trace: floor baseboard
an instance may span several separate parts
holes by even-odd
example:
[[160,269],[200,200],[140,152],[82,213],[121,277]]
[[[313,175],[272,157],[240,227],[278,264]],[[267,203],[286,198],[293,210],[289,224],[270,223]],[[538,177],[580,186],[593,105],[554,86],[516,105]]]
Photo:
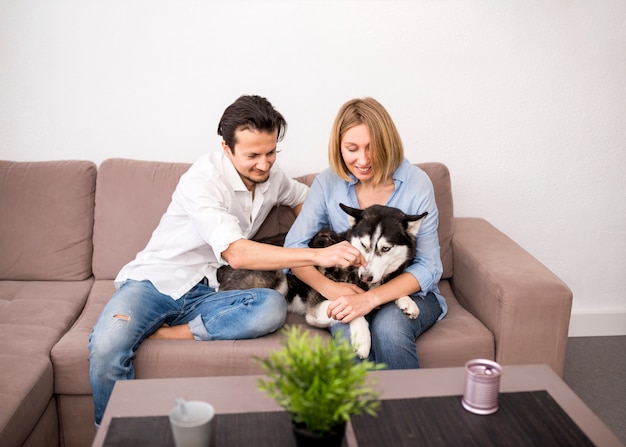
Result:
[[621,336],[626,335],[626,311],[620,309],[619,311],[608,313],[572,313],[570,319],[569,331],[568,336],[573,337],[611,336]]

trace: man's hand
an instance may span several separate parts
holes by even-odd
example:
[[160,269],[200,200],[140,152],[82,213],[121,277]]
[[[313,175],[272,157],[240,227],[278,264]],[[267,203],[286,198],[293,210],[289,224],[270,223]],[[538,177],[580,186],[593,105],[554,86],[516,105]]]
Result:
[[351,266],[360,267],[358,266],[367,265],[359,250],[346,241],[341,242],[325,248],[315,249],[317,252],[317,260],[315,264],[322,267],[335,267],[337,266],[345,268]]

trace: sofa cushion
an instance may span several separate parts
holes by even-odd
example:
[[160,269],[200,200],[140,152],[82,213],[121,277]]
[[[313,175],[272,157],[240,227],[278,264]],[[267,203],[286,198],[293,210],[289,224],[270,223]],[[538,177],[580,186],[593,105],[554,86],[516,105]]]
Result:
[[[53,346],[70,327],[82,310],[93,281],[89,279],[81,281],[0,281],[0,379],[0,446],[29,445],[24,443],[29,435],[32,442],[36,442],[37,436],[54,435],[58,439],[58,424],[56,424],[56,406],[50,404],[53,387],[52,365],[50,361],[50,351]],[[57,445],[57,439],[47,439],[45,445]],[[38,435],[31,433],[36,426]]]
[[19,280],[81,280],[91,276],[93,214],[96,174],[95,163],[87,161],[66,161],[22,162],[0,161],[0,245],[3,253],[0,257],[0,279]]
[[[144,340],[137,352],[137,358],[134,363],[137,378],[231,375],[262,374],[262,368],[252,359],[253,355],[265,355],[280,346],[279,334],[275,333],[253,340],[233,340],[200,342],[193,340]],[[88,341],[90,334],[105,305],[115,291],[113,280],[97,280],[94,284],[86,306],[80,317],[73,326],[52,349],[51,356],[55,374],[55,394],[92,394],[89,380]],[[306,324],[303,317],[288,314],[287,324]],[[327,331],[309,327],[313,331],[318,331],[326,336]]]
[[450,279],[453,275],[453,255],[451,244],[455,226],[451,183],[449,170],[444,164],[437,162],[429,162],[427,163],[418,163],[417,166],[421,168],[430,178],[433,184],[437,206],[439,214],[439,224],[438,231],[440,246],[440,252],[443,268],[442,279]]
[[[41,355],[48,359],[51,348],[72,325],[84,307],[93,279],[81,281],[0,281],[0,354],[27,355],[31,356]],[[0,388],[4,388],[8,384],[0,383]]]
[[495,341],[494,334],[480,321],[459,303],[452,289],[448,280],[442,280],[439,284],[440,291],[445,298],[448,306],[448,312],[445,317],[418,338],[416,344],[421,368],[463,366],[465,362],[475,358],[495,359]]
[[54,394],[91,394],[91,388],[89,380],[89,358],[88,343],[91,332],[105,305],[114,293],[115,288],[112,280],[96,280],[93,285],[86,304],[81,314],[72,327],[51,350],[51,358],[54,369]]
[[122,267],[134,258],[137,253],[144,248],[171,200],[171,196],[181,175],[189,169],[190,164],[145,161],[122,159],[107,159],[99,167],[97,180],[93,245],[93,272],[96,279],[114,279]]
[[[53,373],[52,366],[47,356],[16,355],[0,353],[0,385],[0,436],[0,446],[21,446],[27,438],[48,406],[52,396],[53,386]],[[56,440],[50,440],[49,445],[56,445]]]
[[[202,342],[190,340],[145,340],[138,349],[135,364],[136,378],[180,377],[261,374],[263,369],[253,360],[253,356],[265,356],[280,346],[280,334],[274,333],[255,340],[210,341]],[[418,338],[417,347],[422,367],[462,366],[470,358],[494,358],[494,335],[479,321],[458,303],[447,280],[440,282],[441,293],[446,297],[449,308],[447,316]],[[91,394],[87,343],[90,333],[105,305],[115,291],[112,280],[98,280],[94,284],[85,309],[73,327],[54,347],[51,355],[55,373],[55,394],[83,395]],[[331,337],[327,330],[314,328],[306,324],[304,317],[288,313],[287,324],[302,325],[312,332],[319,333],[324,337]]]

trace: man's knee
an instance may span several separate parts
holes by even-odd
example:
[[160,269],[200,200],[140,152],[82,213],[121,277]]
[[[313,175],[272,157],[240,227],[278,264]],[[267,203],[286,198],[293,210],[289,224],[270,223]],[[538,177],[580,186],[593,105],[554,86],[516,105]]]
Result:
[[273,290],[270,290],[261,309],[266,328],[267,328],[268,332],[273,332],[283,326],[286,320],[287,312],[287,302],[283,295]]
[[90,356],[107,359],[115,353],[128,347],[127,345],[132,342],[128,335],[132,319],[128,314],[122,313],[102,314],[90,337],[89,344]]

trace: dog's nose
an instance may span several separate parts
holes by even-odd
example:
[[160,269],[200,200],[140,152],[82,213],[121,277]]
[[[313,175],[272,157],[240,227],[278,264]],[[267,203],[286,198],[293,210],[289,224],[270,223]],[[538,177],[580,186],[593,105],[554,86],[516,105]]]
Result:
[[367,272],[364,272],[360,274],[360,280],[365,283],[369,283],[372,282],[373,278],[373,275]]

